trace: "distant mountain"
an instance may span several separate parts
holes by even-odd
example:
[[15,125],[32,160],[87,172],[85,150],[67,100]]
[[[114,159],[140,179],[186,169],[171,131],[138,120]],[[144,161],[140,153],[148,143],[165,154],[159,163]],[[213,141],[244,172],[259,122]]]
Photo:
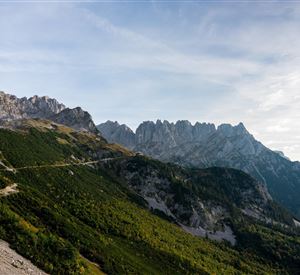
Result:
[[133,131],[127,126],[124,124],[120,125],[118,122],[108,121],[105,123],[101,124],[97,126],[98,129],[102,135],[103,136],[107,136],[109,137],[111,142],[115,143],[119,143],[120,140],[122,140],[122,144],[126,146],[128,148],[133,148],[135,145],[135,135]]
[[4,93],[5,92],[0,92],[0,119],[7,119],[7,120],[11,119],[32,118],[47,118],[51,116],[60,112],[66,108],[63,104],[59,103],[56,99],[52,99],[46,96],[41,97],[35,96],[31,97],[28,99],[25,97],[21,98],[17,98],[16,96]]
[[98,131],[93,121],[91,116],[88,112],[84,111],[79,107],[78,107],[71,109],[67,108],[58,113],[53,116],[49,117],[49,119],[60,124],[66,125],[74,129],[82,131],[88,131],[94,133],[98,133]]
[[0,120],[4,121],[11,120],[33,118],[49,119],[61,124],[71,127],[77,130],[85,131],[89,131],[95,133],[99,133],[89,113],[84,111],[79,107],[72,109],[67,108],[64,104],[59,103],[56,99],[48,98],[50,97],[44,96],[40,97],[36,95],[27,99],[26,97],[21,98],[17,98],[16,96],[0,92]]
[[[106,127],[107,131],[102,134],[108,141],[118,143],[136,151],[141,152],[154,158],[167,162],[171,162],[190,167],[210,167],[214,166],[227,167],[239,169],[251,175],[258,180],[266,184],[271,195],[275,199],[294,213],[299,219],[300,215],[300,166],[299,162],[292,162],[282,155],[267,148],[253,137],[247,130],[242,123],[235,126],[228,124],[223,124],[217,127],[213,124],[201,123],[197,122],[194,126],[188,121],[179,121],[174,124],[167,121],[163,121],[158,120],[156,123],[149,121],[141,123],[135,132],[133,144],[133,134],[129,143],[127,139],[123,139],[122,127],[111,127],[108,122],[99,125],[97,129],[102,129]],[[114,135],[117,131],[119,135]]]

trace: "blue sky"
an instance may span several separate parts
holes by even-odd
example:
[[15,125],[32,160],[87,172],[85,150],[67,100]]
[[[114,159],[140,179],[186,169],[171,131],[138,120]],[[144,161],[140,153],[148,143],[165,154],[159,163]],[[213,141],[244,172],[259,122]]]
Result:
[[71,107],[81,106],[91,113],[96,123],[111,120],[117,120],[134,128],[144,120],[166,119],[172,121],[187,119],[191,121],[238,124],[241,120],[255,137],[271,148],[281,150],[295,161],[300,159],[300,3],[293,1],[175,1],[163,1],[68,2],[0,1],[0,89],[18,96],[47,95],[56,98]]

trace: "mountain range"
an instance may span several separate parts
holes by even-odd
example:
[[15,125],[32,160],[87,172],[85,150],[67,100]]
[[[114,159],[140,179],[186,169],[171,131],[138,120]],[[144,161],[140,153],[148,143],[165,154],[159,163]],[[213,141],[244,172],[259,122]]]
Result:
[[[256,151],[257,157],[266,150],[290,163],[287,159],[268,149],[254,139],[241,124],[234,127],[227,125],[216,128],[211,124],[198,124],[196,128],[185,121],[174,124],[159,121],[155,123],[147,122],[134,134],[127,126],[109,122],[96,129],[91,116],[80,108],[69,109],[55,100],[47,97],[18,98],[1,92],[0,113],[0,238],[6,242],[21,255],[49,274],[272,274],[296,274],[300,269],[300,238],[299,225],[291,213],[275,200],[268,185],[242,171],[228,167],[208,167],[208,162],[201,168],[190,158],[191,163],[186,163],[181,159],[170,159],[162,158],[180,146],[194,148],[194,144],[209,140],[215,135],[215,141],[208,148],[206,159],[210,162],[209,151],[220,150],[219,159],[227,155],[218,139],[230,140],[236,151],[251,155]],[[116,144],[112,144],[108,134],[115,137],[114,143],[120,143],[121,138],[130,150]],[[248,147],[249,141],[253,146],[253,152]],[[183,158],[188,154],[181,150]]]
[[170,162],[189,167],[205,168],[214,166],[235,168],[243,171],[249,174],[261,182],[265,183],[272,197],[291,211],[295,216],[300,217],[300,163],[291,161],[280,152],[276,152],[269,149],[257,140],[250,134],[242,123],[235,126],[228,124],[223,124],[217,127],[213,124],[208,123],[197,123],[193,125],[188,121],[178,121],[175,123],[157,120],[156,122],[148,121],[141,123],[137,128],[135,133],[126,125],[121,125],[117,122],[108,121],[97,126],[102,135],[110,142],[114,142],[122,145],[130,149],[147,155],[165,162]]
[[56,122],[69,126],[78,130],[89,131],[95,133],[99,133],[89,113],[85,111],[78,107],[72,109],[66,108],[65,105],[60,103],[55,99],[50,98],[46,96],[40,97],[36,95],[27,99],[26,97],[20,98],[0,91],[0,121],[6,121],[20,119],[36,118],[45,119],[49,119]]

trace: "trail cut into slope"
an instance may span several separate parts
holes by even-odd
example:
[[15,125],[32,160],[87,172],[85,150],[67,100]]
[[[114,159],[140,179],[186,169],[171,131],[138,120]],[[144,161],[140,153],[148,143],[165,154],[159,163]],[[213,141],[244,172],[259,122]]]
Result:
[[[107,158],[99,160],[94,161],[90,161],[75,163],[64,163],[52,164],[40,165],[26,166],[15,168],[13,168],[14,171],[21,170],[31,169],[48,168],[55,168],[71,166],[89,165],[96,164],[102,162],[107,162],[111,160],[123,158],[121,157],[118,157],[114,158]],[[8,169],[0,169],[0,171],[4,171]],[[11,185],[10,187],[12,187]],[[0,194],[1,196],[1,192]]]

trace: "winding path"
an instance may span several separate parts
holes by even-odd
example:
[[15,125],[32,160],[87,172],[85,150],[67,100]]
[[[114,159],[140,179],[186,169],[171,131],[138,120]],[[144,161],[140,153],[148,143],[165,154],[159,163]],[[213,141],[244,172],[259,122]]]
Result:
[[[0,274],[3,275],[48,275],[46,273],[35,266],[29,261],[10,248],[8,243],[0,240]],[[33,166],[27,166],[16,168],[9,168],[9,171],[16,172],[14,171],[29,169],[47,168],[52,167],[64,167],[69,166],[88,165],[95,164],[101,162],[105,162],[116,159],[122,158],[121,156],[116,158],[107,158],[95,161],[91,161],[76,163],[68,163],[47,165]],[[0,197],[8,196],[20,192],[17,188],[17,183],[7,186],[0,190]],[[0,169],[0,171],[8,171],[7,167],[6,169]],[[98,270],[99,274],[103,274]],[[99,268],[97,265],[97,270]]]
[[[102,162],[107,162],[111,160],[120,159],[125,157],[116,157],[114,158],[106,158],[99,160],[94,161],[90,161],[74,163],[68,163],[52,164],[40,165],[26,166],[14,168],[8,168],[10,169],[9,171],[16,171],[20,170],[33,169],[46,168],[55,167],[60,168],[58,167],[74,166],[87,165],[96,164]],[[8,169],[6,168],[2,169],[0,169],[0,171],[8,171]]]
[[[19,170],[33,169],[48,168],[57,168],[71,166],[90,165],[102,162],[107,162],[111,160],[120,159],[124,157],[117,157],[115,158],[105,158],[100,160],[83,162],[75,163],[69,163],[53,164],[43,165],[27,166],[15,168],[10,168],[9,171],[14,172],[18,171]],[[20,192],[17,188],[17,183],[12,183],[14,184],[4,187],[6,188],[0,189],[0,197],[3,197],[11,195]],[[4,169],[0,169],[0,171],[8,171],[6,168]]]

